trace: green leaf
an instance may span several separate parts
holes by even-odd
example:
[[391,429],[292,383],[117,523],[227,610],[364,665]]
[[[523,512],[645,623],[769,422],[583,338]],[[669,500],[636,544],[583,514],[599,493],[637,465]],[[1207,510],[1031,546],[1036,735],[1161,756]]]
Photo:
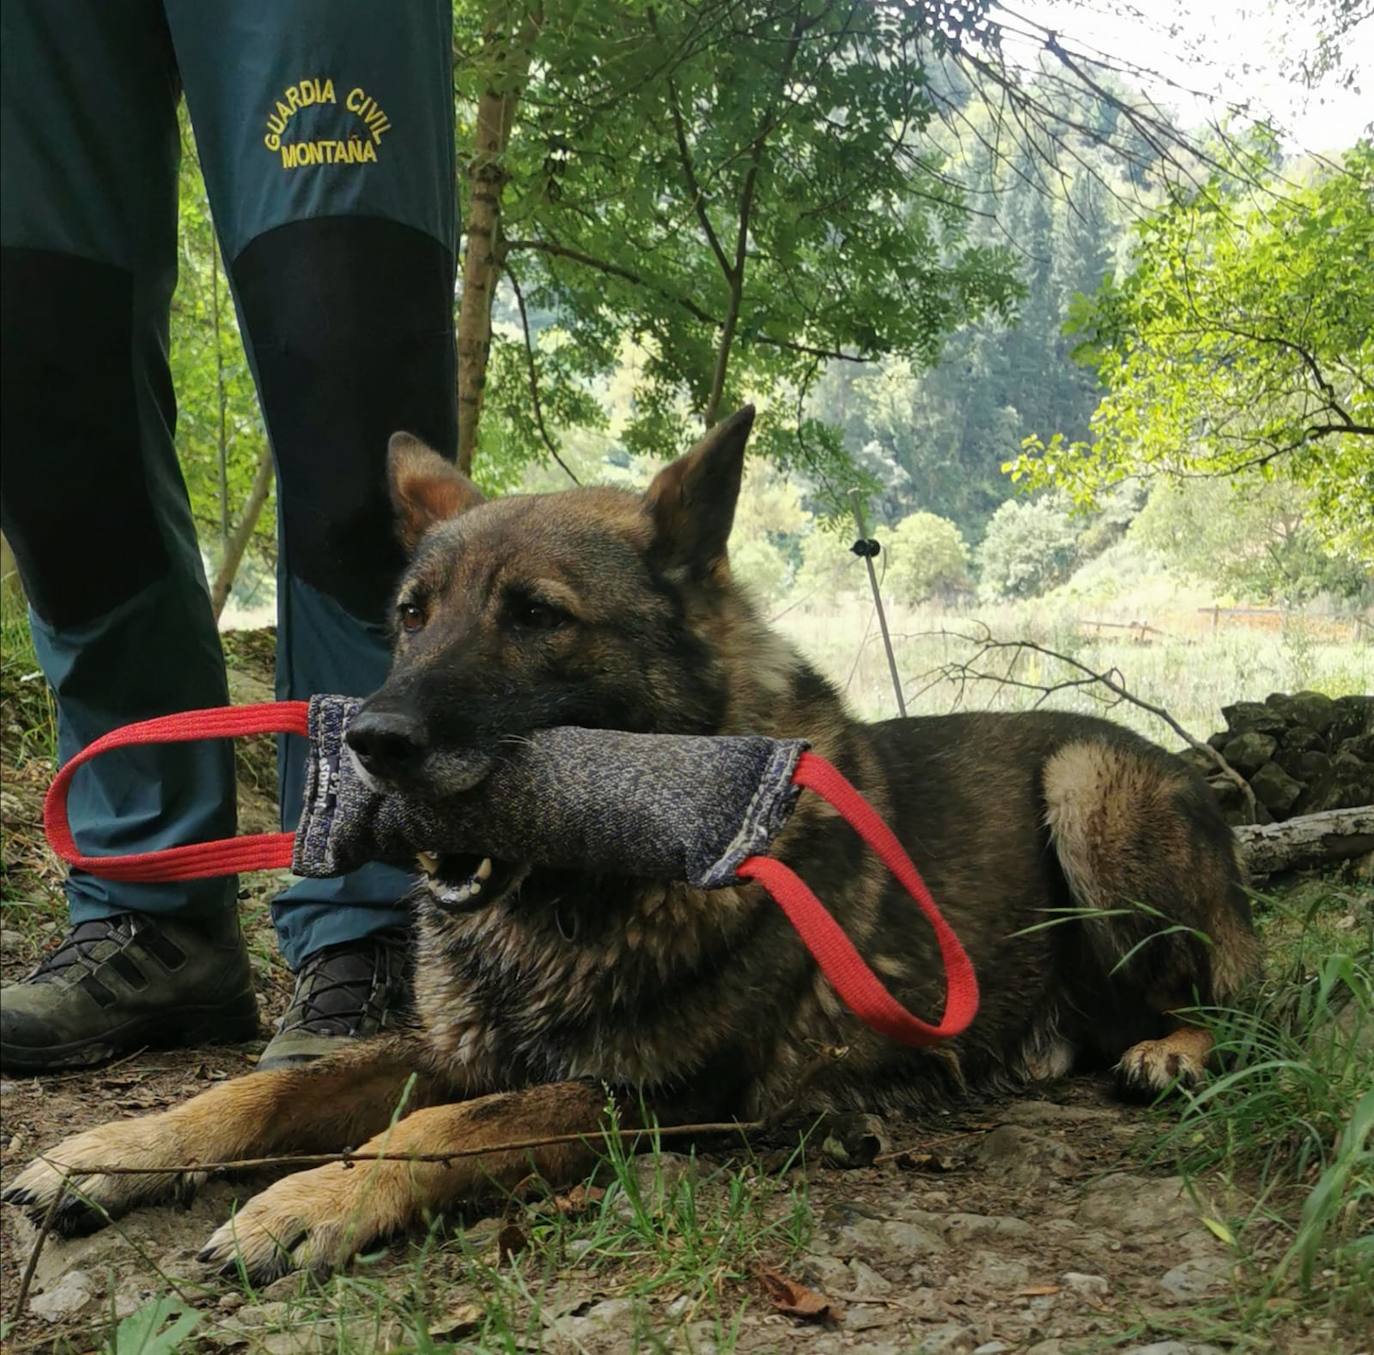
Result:
[[174,1296],[164,1295],[152,1300],[124,1318],[118,1325],[107,1348],[109,1355],[175,1355],[202,1321],[202,1315],[186,1306]]

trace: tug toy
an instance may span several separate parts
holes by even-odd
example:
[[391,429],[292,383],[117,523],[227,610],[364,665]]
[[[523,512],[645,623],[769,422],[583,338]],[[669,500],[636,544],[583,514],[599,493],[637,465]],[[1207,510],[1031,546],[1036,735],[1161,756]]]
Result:
[[[179,713],[124,726],[91,743],[61,769],[47,792],[44,827],[53,850],[68,864],[104,878],[129,881],[176,881],[287,867],[302,876],[335,877],[373,860],[413,868],[419,854],[472,853],[500,860],[691,884],[706,891],[756,882],[780,906],[842,1001],[870,1027],[907,1045],[931,1045],[966,1031],[977,1011],[978,991],[972,964],[895,835],[843,775],[800,740],[634,734],[572,727],[545,729],[510,745],[477,788],[438,800],[375,790],[360,777],[344,739],[361,700],[318,695],[309,700]],[[113,748],[263,733],[298,734],[310,740],[304,800],[296,832],[258,834],[122,856],[86,856],[77,846],[68,820],[67,796],[72,777],[85,762]],[[943,1017],[934,1025],[912,1015],[890,994],[810,888],[788,865],[767,854],[805,789],[821,796],[856,830],[908,892],[933,928],[943,965],[947,991]]]

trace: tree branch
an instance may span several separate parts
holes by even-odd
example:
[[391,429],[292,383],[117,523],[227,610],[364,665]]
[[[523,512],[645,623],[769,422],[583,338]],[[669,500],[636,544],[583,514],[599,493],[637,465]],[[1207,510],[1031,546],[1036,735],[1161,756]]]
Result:
[[[576,248],[553,241],[523,239],[505,242],[506,255],[523,251],[537,252],[574,262],[641,287],[680,307],[699,321],[717,329],[722,327],[723,321],[689,298],[678,295],[627,266],[598,258]],[[755,332],[748,334],[747,341],[810,357],[843,361],[855,364],[871,364],[875,359],[864,355],[804,343]]]
[[[1206,755],[1242,792],[1252,823],[1257,817],[1257,804],[1250,786],[1217,749],[1193,736],[1166,708],[1146,700],[1128,690],[1122,673],[1116,668],[1098,671],[1079,660],[1031,640],[997,640],[985,625],[976,635],[942,629],[932,633],[957,639],[975,647],[975,653],[969,661],[947,663],[932,671],[936,679],[963,684],[969,681],[990,682],[1040,693],[1037,707],[1058,691],[1100,686],[1112,694],[1112,700],[1103,702],[1108,708],[1124,701],[1155,716],[1192,748]],[[1021,652],[1032,652],[1059,662],[1084,676],[1049,683],[1032,682],[1013,677],[1016,660]],[[978,665],[990,655],[1012,652],[1012,661],[1004,674],[982,672]]]
[[517,278],[507,260],[503,268],[515,295],[521,320],[533,412],[542,439],[549,453],[576,486],[581,484],[578,478],[562,458],[557,447],[546,428],[539,391],[535,356],[525,301]]
[[702,192],[696,178],[689,145],[687,141],[676,86],[670,76],[667,82],[670,97],[669,102],[676,140],[684,175],[695,213],[707,240],[726,278],[732,277],[730,264],[709,217]]

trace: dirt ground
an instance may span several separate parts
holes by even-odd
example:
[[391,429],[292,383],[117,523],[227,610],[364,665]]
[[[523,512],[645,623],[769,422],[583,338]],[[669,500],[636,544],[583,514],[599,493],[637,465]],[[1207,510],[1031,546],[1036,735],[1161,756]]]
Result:
[[[864,1169],[810,1168],[807,1187],[815,1227],[807,1247],[785,1263],[788,1276],[811,1286],[844,1310],[837,1321],[811,1323],[774,1313],[758,1293],[734,1335],[734,1350],[921,1355],[1057,1355],[1111,1348],[1152,1355],[1203,1355],[1224,1347],[1174,1337],[1175,1331],[1204,1331],[1209,1303],[1222,1309],[1236,1284],[1225,1245],[1200,1221],[1210,1202],[1188,1198],[1177,1178],[1142,1165],[1157,1113],[1116,1102],[1105,1079],[1075,1079],[1014,1099],[921,1123],[888,1122],[886,1156]],[[190,1207],[161,1207],[136,1213],[115,1229],[72,1241],[47,1240],[35,1271],[29,1308],[8,1335],[11,1350],[92,1350],[101,1327],[179,1282],[206,1316],[196,1347],[270,1352],[392,1349],[402,1330],[340,1330],[338,1322],[291,1323],[287,1299],[301,1292],[301,1281],[290,1277],[247,1299],[235,1282],[206,1282],[193,1257],[208,1235],[264,1178],[211,1184]],[[254,1047],[144,1054],[100,1072],[5,1083],[2,1176],[7,1179],[34,1151],[101,1120],[159,1109],[252,1066]],[[719,1323],[699,1320],[661,1295],[638,1303],[572,1268],[545,1297],[542,1349],[594,1353],[629,1350],[647,1322],[664,1350],[717,1351]],[[0,1300],[9,1313],[36,1230],[14,1210],[5,1209]],[[1289,1330],[1282,1348],[1299,1355],[1357,1350],[1328,1329]],[[370,1270],[371,1281],[411,1283],[407,1243],[398,1242]],[[461,1273],[438,1256],[435,1276],[447,1305],[474,1298]],[[662,1171],[692,1169],[687,1159],[665,1154]]]

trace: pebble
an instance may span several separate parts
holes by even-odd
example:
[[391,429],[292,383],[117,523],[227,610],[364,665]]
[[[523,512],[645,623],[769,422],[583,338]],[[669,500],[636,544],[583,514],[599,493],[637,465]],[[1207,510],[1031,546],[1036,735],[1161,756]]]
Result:
[[1092,1186],[1077,1210],[1076,1218],[1082,1225],[1100,1227],[1120,1235],[1137,1236],[1167,1229],[1177,1234],[1179,1224],[1196,1222],[1196,1210],[1184,1191],[1181,1178],[1144,1178],[1124,1173],[1118,1173],[1103,1178]]
[[1097,1297],[1107,1296],[1109,1290],[1108,1280],[1101,1275],[1070,1271],[1061,1275],[1060,1281],[1070,1292]]
[[0,1080],[0,1097],[8,1096],[13,1094],[19,1090],[19,1084],[11,1080]]
[[1013,1123],[1000,1127],[983,1138],[976,1155],[979,1162],[995,1171],[1000,1179],[1011,1185],[1025,1187],[1035,1185],[1046,1176],[1065,1176],[1077,1169],[1080,1164],[1079,1155],[1058,1137],[1034,1132]]
[[825,1254],[815,1254],[809,1257],[801,1278],[808,1284],[824,1293],[834,1295],[850,1291],[854,1281],[850,1266],[839,1257]]
[[51,1289],[31,1299],[28,1306],[31,1312],[54,1323],[71,1316],[81,1310],[94,1297],[94,1282],[88,1273],[80,1270],[70,1270]]
[[1172,1299],[1178,1302],[1192,1301],[1205,1295],[1225,1283],[1230,1278],[1231,1264],[1228,1259],[1220,1257],[1203,1257],[1188,1260],[1170,1269],[1159,1279],[1159,1288]]
[[893,1284],[861,1259],[856,1258],[850,1262],[848,1269],[850,1275],[849,1284],[850,1292],[862,1297],[882,1297],[890,1294],[893,1288]]
[[634,1300],[630,1298],[614,1298],[600,1301],[580,1315],[570,1315],[560,1318],[551,1325],[555,1332],[576,1342],[619,1328],[633,1328]]
[[991,1252],[983,1251],[978,1253],[968,1265],[967,1272],[972,1280],[982,1288],[1006,1295],[1027,1284],[1030,1278],[1030,1266],[1018,1258],[1002,1256]]
[[913,1355],[970,1355],[977,1343],[977,1338],[972,1329],[959,1324],[949,1323],[922,1334],[911,1349]]
[[862,1219],[856,1223],[838,1229],[829,1248],[836,1255],[855,1256],[872,1261],[900,1263],[942,1250],[945,1244],[937,1234],[916,1224],[898,1220]]
[[846,1332],[866,1331],[896,1324],[900,1319],[900,1314],[887,1306],[867,1304],[858,1304],[846,1309],[843,1321]]
[[21,933],[12,929],[0,929],[0,951],[8,952],[15,949],[26,947],[26,937]]
[[960,1213],[954,1213],[945,1218],[945,1234],[952,1242],[977,1238],[1030,1238],[1035,1230],[1025,1220],[1010,1216],[988,1216]]

